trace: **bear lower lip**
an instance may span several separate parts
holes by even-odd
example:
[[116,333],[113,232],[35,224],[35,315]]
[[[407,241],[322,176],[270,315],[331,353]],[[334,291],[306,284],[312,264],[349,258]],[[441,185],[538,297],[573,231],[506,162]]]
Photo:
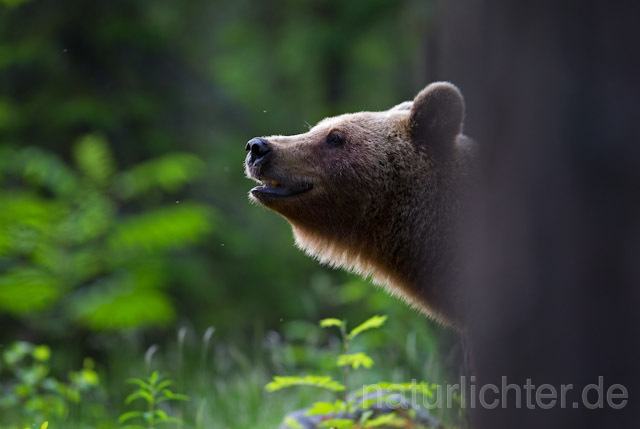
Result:
[[261,195],[279,197],[285,197],[297,195],[308,191],[312,188],[312,184],[307,184],[296,186],[289,186],[279,185],[275,186],[270,184],[263,184],[263,185],[255,187],[251,189],[251,193],[256,196]]

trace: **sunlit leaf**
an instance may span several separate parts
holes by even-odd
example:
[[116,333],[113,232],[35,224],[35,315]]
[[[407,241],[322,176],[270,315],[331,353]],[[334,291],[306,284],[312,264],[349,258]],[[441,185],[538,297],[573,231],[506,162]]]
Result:
[[385,322],[387,320],[387,316],[382,316],[376,315],[367,320],[355,328],[348,334],[348,338],[351,339],[355,338],[356,336],[365,331],[368,330],[381,327]]
[[358,369],[361,365],[366,368],[370,368],[374,363],[373,359],[365,353],[359,352],[361,353],[345,354],[339,355],[337,361],[337,366],[350,366],[354,369]]
[[387,414],[383,414],[375,418],[369,419],[366,423],[366,427],[395,427],[402,428],[407,427],[407,423],[408,423],[406,419],[398,416],[394,413],[389,413]]
[[347,429],[354,428],[356,424],[353,420],[349,419],[342,419],[337,418],[333,419],[328,419],[321,422],[318,426],[319,428],[336,429]]
[[344,321],[334,318],[327,318],[320,321],[320,327],[324,328],[331,327],[335,326],[340,327],[344,325]]
[[433,397],[436,390],[437,392],[438,385],[431,383],[421,382],[401,383],[379,382],[371,385],[365,386],[356,393],[359,395],[375,392],[396,392],[404,394],[407,393],[413,393],[425,395],[429,397]]
[[316,402],[308,409],[306,414],[310,416],[313,415],[325,415],[334,414],[339,412],[346,411],[347,407],[345,403],[339,399],[334,402]]
[[98,373],[93,370],[89,369],[84,369],[75,373],[75,377],[71,378],[73,382],[83,388],[94,386],[99,386],[99,378]]
[[35,359],[42,362],[48,361],[51,355],[51,350],[48,346],[44,345],[40,345],[36,347],[33,350],[32,354]]
[[271,392],[293,386],[311,386],[333,391],[342,391],[346,388],[342,384],[334,380],[328,376],[316,376],[308,375],[303,377],[287,376],[275,376],[273,380],[265,386],[266,390]]

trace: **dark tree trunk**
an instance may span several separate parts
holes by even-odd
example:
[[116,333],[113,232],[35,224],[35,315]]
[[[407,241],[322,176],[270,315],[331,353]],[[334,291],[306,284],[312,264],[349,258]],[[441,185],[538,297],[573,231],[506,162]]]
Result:
[[[483,154],[480,186],[469,251],[470,268],[467,286],[470,343],[475,362],[478,389],[487,382],[501,386],[501,376],[523,388],[528,378],[536,387],[548,382],[558,390],[558,401],[552,409],[541,409],[532,394],[533,409],[529,409],[523,397],[522,409],[514,407],[515,393],[509,391],[507,408],[486,409],[478,406],[471,414],[475,428],[640,428],[640,385],[640,43],[640,1],[539,0],[535,1],[494,0],[476,1],[445,0],[439,6],[439,48],[430,80],[443,79],[458,83],[467,99],[467,134],[479,140]],[[603,376],[604,407],[590,411],[582,402],[582,387],[597,382]],[[607,387],[619,383],[626,387],[629,398],[625,408],[613,409],[606,402]],[[573,384],[564,409],[559,401],[561,384]],[[587,398],[593,404],[597,398],[593,390]],[[499,396],[490,392],[487,401]]]

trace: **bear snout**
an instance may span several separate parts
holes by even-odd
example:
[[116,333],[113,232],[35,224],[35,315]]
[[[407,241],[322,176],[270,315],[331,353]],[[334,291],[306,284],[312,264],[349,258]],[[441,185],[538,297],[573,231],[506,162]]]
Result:
[[250,152],[247,156],[246,160],[247,166],[253,167],[257,166],[264,162],[272,154],[272,150],[267,140],[263,138],[257,137],[248,141],[244,149]]

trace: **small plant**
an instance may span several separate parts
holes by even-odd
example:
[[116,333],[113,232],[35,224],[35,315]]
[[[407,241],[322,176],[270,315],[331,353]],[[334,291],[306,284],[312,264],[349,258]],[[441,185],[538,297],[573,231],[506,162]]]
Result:
[[[63,418],[68,415],[72,406],[80,403],[82,395],[99,387],[100,383],[98,375],[93,369],[93,362],[89,359],[85,359],[83,370],[69,372],[69,382],[62,382],[52,375],[49,363],[51,355],[51,349],[45,345],[36,345],[26,342],[16,342],[11,345],[3,352],[0,361],[0,375],[5,375],[0,384],[0,410],[4,420],[0,423],[19,422],[23,425],[27,422],[38,421],[43,421],[48,418]],[[49,422],[45,422],[40,428],[46,428]]]
[[[166,270],[173,251],[185,249],[199,242],[211,231],[214,214],[211,207],[201,204],[177,201],[169,196],[195,181],[204,168],[204,162],[191,154],[175,153],[148,160],[124,170],[118,168],[108,142],[103,136],[91,134],[80,138],[73,146],[74,165],[69,165],[55,154],[36,147],[17,148],[0,144],[0,271],[0,313],[26,319],[44,311],[56,316],[62,326],[57,332],[65,332],[64,326],[79,326],[96,331],[110,331],[168,324],[175,318],[175,310],[166,288],[171,282]],[[48,325],[41,323],[38,327],[46,332]]]
[[140,399],[147,403],[146,411],[130,411],[121,415],[119,419],[119,423],[124,423],[136,419],[144,421],[146,425],[134,424],[125,425],[122,429],[154,429],[158,424],[174,423],[181,426],[183,423],[181,419],[171,416],[165,411],[157,407],[160,403],[170,401],[187,401],[189,398],[185,395],[175,393],[168,388],[173,384],[171,380],[165,379],[156,371],[151,374],[147,379],[133,378],[129,379],[128,382],[137,386],[137,389],[126,398],[125,403],[129,404],[136,400]]
[[[376,315],[348,332],[346,321],[332,318],[320,320],[320,327],[325,328],[335,327],[339,329],[342,342],[342,352],[336,357],[335,366],[342,370],[342,382],[335,380],[329,376],[275,376],[273,380],[264,387],[270,392],[294,386],[313,386],[339,395],[333,402],[315,402],[302,416],[319,417],[303,426],[300,421],[300,414],[286,416],[284,426],[293,429],[301,429],[310,423],[319,428],[346,428],[353,429],[401,427],[406,428],[419,428],[426,427],[416,422],[416,410],[405,407],[384,410],[376,409],[373,405],[385,400],[391,395],[413,390],[420,394],[433,395],[432,390],[434,386],[426,383],[407,383],[401,384],[393,383],[378,383],[367,387],[358,392],[349,394],[349,372],[360,368],[369,369],[374,365],[374,360],[365,352],[350,353],[350,347],[355,338],[365,331],[380,328],[386,321],[388,317]],[[382,396],[367,396],[373,393],[384,392]]]

